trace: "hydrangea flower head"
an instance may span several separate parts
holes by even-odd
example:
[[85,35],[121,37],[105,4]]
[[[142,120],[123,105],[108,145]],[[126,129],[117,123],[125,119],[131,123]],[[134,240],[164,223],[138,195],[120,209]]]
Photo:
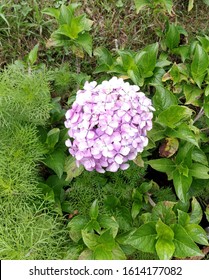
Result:
[[108,171],[115,172],[119,169],[126,170],[129,166],[128,161],[136,158],[137,154],[143,151],[144,147],[148,145],[147,131],[151,130],[152,126],[152,121],[154,108],[152,106],[151,100],[145,96],[136,85],[131,85],[120,78],[113,77],[108,81],[104,81],[99,85],[95,82],[86,82],[83,90],[78,90],[76,99],[71,108],[66,112],[66,116],[65,126],[68,130],[68,134],[71,139],[66,140],[66,145],[69,149],[70,154],[76,158],[77,165],[83,165],[87,171],[91,171],[95,170],[101,173]]

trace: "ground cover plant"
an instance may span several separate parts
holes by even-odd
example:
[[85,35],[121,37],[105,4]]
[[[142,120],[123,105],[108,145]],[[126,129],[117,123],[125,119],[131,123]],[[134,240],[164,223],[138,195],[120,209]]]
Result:
[[[17,1],[3,0],[0,9],[1,70],[0,77],[0,206],[2,215],[0,221],[0,259],[186,259],[207,259],[209,250],[208,238],[209,220],[209,151],[208,147],[209,119],[209,37],[203,11],[208,10],[208,1],[188,1],[184,4],[171,0],[97,1]],[[195,18],[196,26],[188,24],[192,14]]]

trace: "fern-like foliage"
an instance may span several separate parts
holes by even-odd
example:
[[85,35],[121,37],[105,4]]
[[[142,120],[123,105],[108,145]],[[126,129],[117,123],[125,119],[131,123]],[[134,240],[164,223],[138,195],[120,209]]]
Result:
[[42,71],[38,71],[31,74],[16,65],[11,65],[7,69],[0,73],[0,126],[5,126],[9,124],[15,122],[23,122],[32,123],[36,125],[44,125],[49,117],[49,113],[51,108],[50,99],[50,93],[48,84],[47,79],[47,74]]

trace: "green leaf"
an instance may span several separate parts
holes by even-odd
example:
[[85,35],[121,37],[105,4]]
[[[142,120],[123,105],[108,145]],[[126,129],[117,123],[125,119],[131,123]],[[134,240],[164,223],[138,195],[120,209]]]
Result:
[[94,201],[91,206],[89,212],[89,216],[90,214],[91,219],[97,219],[99,211],[98,200],[97,199],[95,200]]
[[134,0],[135,5],[136,9],[136,13],[138,14],[140,10],[141,11],[145,6],[149,5],[149,1],[147,0]]
[[54,128],[50,130],[47,134],[46,143],[49,149],[53,149],[56,144],[57,144],[59,140],[60,130],[59,128]]
[[86,32],[82,34],[79,34],[78,38],[76,38],[75,42],[80,46],[87,52],[89,56],[92,56],[92,38],[89,33]]
[[199,224],[201,222],[203,214],[202,209],[199,203],[195,197],[193,197],[192,200],[191,204],[192,210],[190,216],[190,223]]
[[200,105],[200,100],[201,94],[204,92],[196,86],[191,84],[185,84],[183,88],[184,94],[186,98],[186,100],[185,104],[191,104],[196,106]]
[[83,240],[85,244],[89,249],[94,250],[95,250],[97,246],[99,243],[99,235],[93,234],[95,233],[90,233],[85,230],[82,230],[81,232]]
[[197,44],[196,46],[194,55],[193,60],[191,66],[191,73],[194,80],[198,86],[200,89],[206,73],[206,69],[207,70],[209,64],[209,60],[208,55],[204,49],[199,45]]
[[209,0],[201,0],[207,5],[209,5]]
[[60,13],[58,21],[60,22],[58,23],[62,25],[65,24],[70,26],[71,22],[73,18],[73,11],[66,6],[64,5],[62,5],[60,9]]
[[55,8],[46,8],[41,12],[50,16],[52,16],[56,18],[58,21],[60,14],[60,10]]
[[188,191],[191,185],[192,181],[192,177],[190,176],[186,176],[179,172],[179,170],[175,170],[173,173],[173,181],[176,193],[178,197],[182,202],[186,202],[188,199]]
[[112,250],[112,259],[115,260],[126,260],[126,256],[120,246],[116,243],[114,248]]
[[169,201],[161,201],[157,203],[155,207],[153,207],[152,212],[152,219],[153,221],[157,221],[160,219],[161,219],[163,223],[170,225],[176,223],[176,216],[174,210],[173,212],[173,208],[175,204],[175,202]]
[[144,252],[155,253],[155,247],[156,239],[157,235],[155,227],[155,222],[150,222],[141,226],[129,237],[125,243],[130,245],[137,249],[142,251]]
[[[144,49],[135,56],[135,61],[138,68],[143,78],[151,77],[153,74],[153,70],[154,70],[156,66],[158,50],[159,46],[158,43],[154,43],[145,47]],[[141,55],[142,54],[144,55]]]
[[114,259],[112,257],[112,252],[109,250],[107,250],[104,244],[100,244],[94,249],[93,254],[94,261],[95,260],[110,260]]
[[127,72],[127,73],[130,78],[134,83],[135,84],[139,86],[143,86],[144,84],[144,79],[145,78],[141,77],[140,71],[139,73],[138,69],[129,69]]
[[77,166],[75,158],[71,156],[68,156],[65,161],[64,170],[67,174],[66,181],[70,181],[69,182],[74,178],[77,177],[83,172],[84,168],[82,165],[78,167]]
[[100,244],[104,244],[105,245],[105,249],[111,251],[115,246],[115,241],[112,235],[111,230],[112,229],[109,229],[105,231],[99,236],[98,241]]
[[159,219],[156,224],[156,230],[158,239],[159,238],[161,238],[169,240],[173,240],[174,236],[173,230],[167,225],[160,220],[162,219]]
[[176,96],[171,92],[165,88],[157,85],[155,94],[153,98],[153,102],[154,108],[158,111],[156,112],[161,112],[168,108],[172,105],[177,105],[178,103]]
[[66,156],[64,151],[62,150],[56,150],[54,151],[46,157],[47,158],[43,161],[45,165],[52,169],[57,175],[60,179],[61,178],[64,171],[64,167]]
[[178,224],[173,225],[174,237],[173,243],[174,241],[175,249],[174,256],[178,258],[182,258],[194,256],[204,256],[201,251],[188,234],[186,230],[180,225]]
[[67,229],[69,229],[69,233],[70,237],[73,241],[77,243],[82,237],[81,231],[84,229],[89,220],[88,218],[84,216],[79,215],[74,217],[73,218],[69,223],[68,222]]
[[178,125],[184,122],[192,116],[192,110],[185,106],[176,105],[172,105],[167,109],[163,111],[163,112],[159,114],[157,121],[166,126],[171,127],[169,128],[174,128]]
[[159,1],[162,2],[164,4],[169,14],[172,15],[173,0],[161,0],[163,1]]
[[37,56],[38,52],[39,44],[36,44],[32,50],[30,52],[28,56],[28,59],[31,65],[35,65],[34,64],[37,60]]
[[200,42],[203,48],[206,52],[209,52],[209,37],[206,35],[203,36],[205,37],[201,36],[197,36],[197,38]]
[[209,179],[209,173],[208,175],[209,169],[209,168],[202,164],[198,163],[193,163],[191,168],[190,169],[190,175],[196,178],[203,179]]
[[197,147],[199,147],[199,135],[194,133],[196,132],[193,130],[197,128],[191,125],[185,124],[187,123],[183,123],[179,125],[174,129],[169,129],[169,127],[166,131],[166,134],[171,137],[175,137],[180,139],[185,140],[190,143],[191,143]]
[[178,223],[184,227],[186,225],[190,222],[190,215],[187,213],[179,209],[177,209],[178,213]]
[[203,108],[204,108],[204,112],[206,117],[209,118],[209,96],[206,96],[205,94]]
[[159,238],[156,243],[155,246],[157,254],[160,260],[167,260],[171,259],[173,255],[175,250],[175,246],[173,242],[173,241],[162,238]]
[[135,219],[139,213],[142,206],[142,202],[140,201],[134,201],[132,205],[131,212],[132,219]]
[[165,42],[167,47],[171,50],[177,47],[178,47],[178,46],[180,42],[180,34],[178,28],[175,24],[170,24],[167,33],[166,31]]
[[152,160],[147,161],[148,164],[154,169],[161,172],[171,173],[175,170],[176,166],[175,168],[175,164],[171,159],[163,158],[162,159],[158,159]]
[[208,165],[208,162],[206,154],[200,149],[196,147],[195,147],[192,152],[192,160],[196,162],[202,163],[204,165]]
[[187,224],[185,227],[185,228],[187,232],[194,242],[195,242],[202,245],[208,245],[207,235],[204,229],[200,226],[196,224]]
[[114,217],[110,217],[106,215],[101,215],[100,217],[99,215],[97,220],[101,227],[101,228],[106,229],[110,229],[110,231],[111,235],[115,238],[116,237],[118,232],[119,226],[117,222]]
[[104,64],[110,66],[113,64],[113,60],[112,55],[110,51],[104,47],[99,47],[94,50],[94,56],[97,56],[99,63]]

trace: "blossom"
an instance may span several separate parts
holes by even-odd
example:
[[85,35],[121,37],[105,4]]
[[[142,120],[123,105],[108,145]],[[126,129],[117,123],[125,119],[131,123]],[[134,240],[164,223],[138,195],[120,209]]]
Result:
[[151,100],[142,92],[138,86],[129,84],[121,78],[113,77],[108,81],[104,81],[98,85],[95,81],[85,83],[83,90],[78,90],[76,99],[71,108],[66,113],[65,126],[68,130],[69,139],[66,141],[66,145],[69,149],[69,152],[76,160],[77,165],[83,165],[87,171],[95,171],[102,173],[106,171],[116,172],[120,169],[124,170],[129,167],[128,161],[135,159],[138,153],[142,152],[148,143],[147,132],[152,129],[153,108]]

